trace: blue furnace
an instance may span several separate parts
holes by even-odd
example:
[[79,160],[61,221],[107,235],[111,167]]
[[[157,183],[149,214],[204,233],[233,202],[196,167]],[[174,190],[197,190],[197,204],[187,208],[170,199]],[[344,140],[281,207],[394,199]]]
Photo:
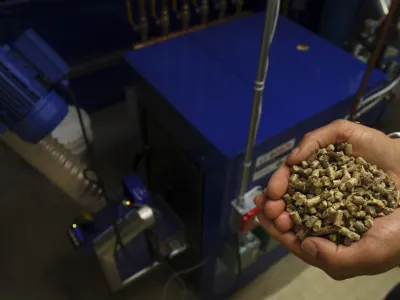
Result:
[[[273,241],[264,236],[265,247],[254,256],[252,262],[244,265],[239,281],[229,267],[224,252],[235,233],[230,224],[232,209],[231,202],[238,196],[244,152],[246,145],[255,80],[265,13],[260,13],[225,23],[128,53],[125,58],[136,72],[138,97],[143,119],[143,141],[150,147],[149,188],[161,194],[184,222],[194,263],[204,261],[203,266],[192,276],[203,299],[225,298],[233,286],[238,288],[248,283],[287,253],[283,246],[269,247]],[[281,16],[270,52],[270,63],[263,100],[263,111],[254,151],[252,175],[248,183],[249,189],[257,186],[265,187],[274,171],[304,134],[348,114],[366,66],[343,50],[285,18]],[[375,69],[369,83],[369,94],[387,84],[385,74]],[[364,123],[373,124],[383,103],[377,100],[376,105],[361,115],[360,120]]]

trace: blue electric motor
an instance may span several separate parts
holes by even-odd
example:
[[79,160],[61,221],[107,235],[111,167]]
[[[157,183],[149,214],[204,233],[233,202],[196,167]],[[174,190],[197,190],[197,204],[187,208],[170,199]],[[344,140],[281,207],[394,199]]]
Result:
[[31,143],[36,143],[51,133],[64,118],[68,110],[67,106],[61,97],[52,88],[55,84],[62,83],[64,76],[69,70],[68,65],[32,30],[28,30],[17,39],[12,46],[6,45],[0,48],[0,132],[11,131],[18,135],[22,139]]

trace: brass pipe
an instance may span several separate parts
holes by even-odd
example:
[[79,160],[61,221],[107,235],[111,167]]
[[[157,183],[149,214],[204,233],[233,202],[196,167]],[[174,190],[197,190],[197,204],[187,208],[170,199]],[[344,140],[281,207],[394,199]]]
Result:
[[219,8],[220,12],[219,14],[219,18],[224,18],[226,14],[227,4],[227,0],[220,0],[219,3]]
[[139,6],[140,21],[139,28],[141,36],[142,42],[146,42],[148,40],[149,36],[149,28],[146,11],[146,0],[139,0],[138,6]]
[[189,4],[189,0],[184,0],[183,3],[181,14],[182,24],[182,29],[186,31],[187,30],[189,29],[190,23],[190,15]]
[[200,25],[194,26],[190,28],[186,31],[181,31],[172,33],[167,37],[163,37],[155,38],[146,42],[138,43],[140,44],[133,45],[132,49],[134,50],[138,50],[164,41],[178,37],[183,35],[201,30],[207,27],[213,26],[219,24],[240,18],[244,16],[247,16],[251,13],[245,12],[239,15],[235,15],[221,20],[216,20],[207,24],[208,25]]
[[236,0],[236,5],[235,3],[236,7],[236,13],[238,13],[242,12],[243,8],[244,2],[243,0]]
[[396,14],[397,8],[399,1],[397,0],[393,0],[390,7],[389,12],[384,22],[381,34],[371,58],[369,61],[367,68],[364,74],[358,90],[356,94],[355,98],[350,115],[349,120],[353,120],[356,114],[362,98],[364,94],[371,74],[376,65],[377,61],[381,54],[386,38],[388,30],[392,21]]
[[186,6],[184,5],[189,6],[189,0],[183,0],[183,6]]
[[144,0],[139,0],[138,2],[139,10],[140,18],[145,17],[146,17],[146,1]]
[[135,26],[133,19],[132,11],[132,7],[131,0],[126,0],[125,2],[126,6],[126,10],[128,22],[132,27],[133,31],[134,30],[134,26]]
[[200,8],[201,22],[202,24],[206,24],[208,23],[209,11],[209,7],[208,0],[202,0]]
[[172,0],[172,8],[175,13],[178,13],[178,9],[177,0]]
[[154,19],[158,18],[157,17],[156,4],[156,0],[151,0],[151,4],[150,2],[151,8],[151,14]]
[[163,36],[167,36],[169,32],[170,23],[168,7],[167,0],[162,0],[161,3],[162,10],[161,11],[160,23],[162,34]]

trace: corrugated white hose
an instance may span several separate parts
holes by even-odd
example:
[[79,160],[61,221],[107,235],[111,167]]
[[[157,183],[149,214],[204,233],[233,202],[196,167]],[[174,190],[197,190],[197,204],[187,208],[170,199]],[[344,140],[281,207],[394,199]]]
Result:
[[252,160],[253,149],[259,126],[262,112],[262,100],[264,87],[269,64],[269,49],[275,33],[279,14],[280,4],[280,0],[269,0],[267,3],[266,18],[265,22],[258,70],[254,90],[254,96],[250,121],[249,131],[244,160],[243,165],[243,169],[239,195],[238,206],[244,206],[244,196],[247,190]]

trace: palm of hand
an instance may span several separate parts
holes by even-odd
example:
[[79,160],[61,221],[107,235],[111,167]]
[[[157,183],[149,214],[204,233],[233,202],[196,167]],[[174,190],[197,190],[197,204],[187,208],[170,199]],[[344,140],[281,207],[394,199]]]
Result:
[[362,275],[382,273],[392,268],[400,263],[400,244],[399,240],[400,232],[400,209],[388,216],[376,219],[372,228],[357,242],[348,247],[335,244],[325,239],[319,238],[307,238],[302,244],[291,231],[293,223],[289,215],[285,210],[285,203],[281,198],[287,189],[290,175],[289,166],[300,162],[308,157],[315,149],[327,146],[332,143],[348,142],[353,145],[353,155],[362,157],[372,164],[376,165],[391,174],[396,183],[397,187],[400,187],[400,155],[392,146],[392,141],[380,132],[360,125],[345,121],[339,121],[319,129],[305,136],[299,146],[300,150],[292,154],[287,161],[272,177],[263,195],[258,196],[255,201],[258,207],[263,210],[259,217],[260,222],[272,236],[284,245],[297,256],[312,265],[319,267],[335,279],[342,279]]

